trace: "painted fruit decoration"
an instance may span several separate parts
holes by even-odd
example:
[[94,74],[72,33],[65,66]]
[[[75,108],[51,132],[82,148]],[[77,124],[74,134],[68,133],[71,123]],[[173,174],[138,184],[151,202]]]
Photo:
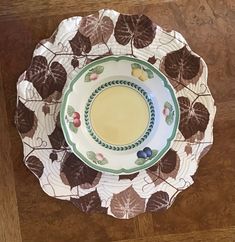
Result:
[[77,133],[79,126],[80,128],[81,123],[80,114],[76,111],[75,110],[71,105],[68,105],[67,110],[67,114],[65,118],[67,123],[68,123],[69,127],[69,128],[72,132]]
[[157,150],[153,150],[149,147],[145,147],[144,149],[137,152],[137,155],[138,159],[134,162],[138,165],[142,165],[148,161],[149,160],[153,159],[158,153],[158,151]]
[[92,151],[88,151],[87,154],[87,158],[94,162],[95,164],[104,165],[108,163],[108,161],[104,156],[102,153],[96,153]]
[[142,81],[145,81],[154,77],[153,72],[149,69],[145,68],[139,64],[137,63],[132,63],[131,66],[132,72],[131,70],[131,75],[137,78]]
[[174,119],[175,113],[172,106],[169,102],[165,102],[163,112],[164,117],[165,115],[165,120],[168,125],[171,125],[173,123]]
[[96,66],[88,71],[85,76],[85,80],[83,81],[88,82],[94,81],[98,79],[100,74],[103,73],[104,69],[104,67],[100,65],[99,65],[97,66]]
[[74,112],[73,115],[73,123],[76,128],[78,128],[81,124],[80,118],[80,114],[78,112]]

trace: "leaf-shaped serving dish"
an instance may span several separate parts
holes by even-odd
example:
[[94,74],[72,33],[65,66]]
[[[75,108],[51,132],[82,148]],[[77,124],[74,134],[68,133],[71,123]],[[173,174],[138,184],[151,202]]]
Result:
[[[42,189],[51,197],[70,201],[84,212],[102,212],[117,218],[128,219],[144,212],[156,212],[170,207],[179,193],[193,184],[193,176],[198,168],[200,159],[209,151],[213,142],[213,123],[216,111],[213,98],[207,84],[207,67],[203,59],[192,51],[182,35],[178,32],[165,30],[143,15],[125,15],[112,10],[101,10],[97,13],[87,16],[64,19],[50,39],[43,40],[36,46],[30,67],[20,76],[17,85],[17,98],[16,125],[22,139],[24,150],[24,164],[38,177]],[[162,72],[167,77],[174,89],[180,108],[180,121],[176,136],[171,147],[161,159],[153,166],[135,173],[126,175],[115,175],[104,172],[100,172],[89,167],[72,152],[64,138],[60,122],[60,111],[62,99],[65,89],[84,67],[93,61],[112,55],[118,56],[125,55],[149,62]],[[101,86],[99,76],[105,73],[105,69],[98,67],[93,70],[87,72],[83,84],[88,86],[93,85]],[[144,90],[148,93],[145,83],[149,80],[143,81],[149,73],[143,75],[142,71],[135,71],[131,77]],[[80,115],[75,113],[73,117],[75,126],[71,126],[71,132],[76,132],[76,128],[84,121],[84,114]],[[169,116],[169,105],[165,104],[164,115]],[[94,159],[105,162],[103,155],[98,154]],[[72,106],[68,111],[69,119],[74,110]],[[84,94],[78,91],[78,98]],[[169,122],[172,117],[168,117]],[[90,157],[94,157],[92,152]]]
[[135,58],[124,56],[117,57],[113,56],[104,58],[95,61],[85,66],[70,84],[64,95],[61,110],[61,122],[65,137],[73,152],[84,162],[91,167],[99,171],[117,174],[130,174],[149,167],[155,164],[169,149],[176,134],[179,121],[179,109],[178,102],[173,89],[166,77],[162,73],[149,63]]

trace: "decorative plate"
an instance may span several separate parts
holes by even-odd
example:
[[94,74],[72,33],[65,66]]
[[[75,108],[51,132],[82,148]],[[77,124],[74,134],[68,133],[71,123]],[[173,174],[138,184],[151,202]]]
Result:
[[[42,189],[51,197],[70,201],[84,212],[101,212],[122,219],[128,219],[145,212],[156,212],[170,207],[178,194],[193,184],[193,177],[199,165],[199,161],[209,150],[213,142],[213,123],[216,111],[213,98],[207,84],[207,66],[203,59],[192,51],[182,35],[177,32],[165,30],[155,24],[146,15],[124,15],[112,10],[102,10],[94,14],[83,17],[74,17],[63,20],[51,38],[43,40],[36,46],[30,67],[20,76],[17,85],[17,106],[15,122],[23,143],[24,153],[24,163],[38,178]],[[171,147],[163,157],[153,166],[145,170],[128,175],[115,175],[96,171],[88,166],[72,153],[65,140],[59,120],[62,96],[66,87],[79,73],[82,68],[94,60],[108,55],[127,55],[149,62],[166,75],[175,90],[180,108],[180,121],[176,136]]]
[[151,166],[154,164],[168,151],[175,136],[179,121],[179,109],[178,102],[171,85],[165,76],[153,66],[147,62],[130,57],[124,56],[115,57],[113,56],[104,58],[95,61],[84,67],[70,84],[64,95],[61,110],[61,122],[65,137],[73,152],[85,163],[96,170],[116,174],[130,174]]

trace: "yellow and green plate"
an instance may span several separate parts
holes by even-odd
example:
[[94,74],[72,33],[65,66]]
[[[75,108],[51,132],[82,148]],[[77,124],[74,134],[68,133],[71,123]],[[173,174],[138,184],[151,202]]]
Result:
[[64,95],[60,115],[62,128],[67,142],[74,153],[78,157],[89,166],[99,171],[117,174],[130,174],[147,168],[155,164],[168,151],[175,136],[179,122],[179,105],[173,89],[166,77],[157,69],[149,63],[132,57],[122,56],[111,56],[94,61],[84,67],[69,85]]

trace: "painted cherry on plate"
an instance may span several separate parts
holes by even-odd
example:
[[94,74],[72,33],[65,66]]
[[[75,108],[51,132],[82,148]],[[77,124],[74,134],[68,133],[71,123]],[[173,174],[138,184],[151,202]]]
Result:
[[74,112],[73,115],[74,120],[75,118],[80,119],[80,114],[78,112]]
[[163,110],[163,114],[166,116],[168,116],[170,114],[170,110],[168,108],[164,108]]
[[94,73],[93,72],[90,76],[90,80],[96,80],[98,78],[98,74]]
[[73,115],[73,123],[76,128],[78,128],[81,124],[80,118],[80,114],[78,112],[74,112]]

